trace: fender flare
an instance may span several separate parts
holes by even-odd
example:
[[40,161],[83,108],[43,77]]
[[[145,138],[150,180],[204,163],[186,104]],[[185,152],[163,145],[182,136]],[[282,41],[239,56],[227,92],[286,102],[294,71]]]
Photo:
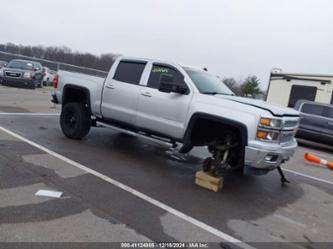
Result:
[[194,125],[198,119],[207,119],[207,120],[219,122],[219,123],[235,127],[237,129],[241,132],[241,143],[243,146],[247,146],[248,142],[248,133],[247,126],[244,124],[240,122],[222,117],[217,116],[205,113],[202,113],[198,112],[193,114],[187,126],[187,128],[185,134],[183,138],[184,144],[191,144],[190,137],[191,139],[191,132]]
[[88,108],[91,113],[91,107],[90,92],[88,88],[81,86],[79,86],[71,84],[66,84],[63,88],[62,101],[62,105],[64,105],[65,101],[64,101],[66,98],[68,93],[68,89],[71,89],[80,91],[84,93],[86,97]]

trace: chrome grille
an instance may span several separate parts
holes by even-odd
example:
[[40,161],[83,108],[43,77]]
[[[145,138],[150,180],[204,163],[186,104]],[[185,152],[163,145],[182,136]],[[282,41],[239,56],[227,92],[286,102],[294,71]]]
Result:
[[6,76],[10,77],[17,78],[21,77],[21,73],[15,72],[6,72]]
[[294,132],[282,132],[280,136],[280,143],[284,143],[291,142],[293,140],[294,136]]
[[295,135],[297,129],[299,125],[299,119],[298,117],[296,118],[284,118],[283,121],[283,126],[280,137],[280,143],[287,143],[292,141]]
[[294,129],[298,127],[299,123],[299,121],[297,120],[285,120],[283,124],[283,128],[286,129]]

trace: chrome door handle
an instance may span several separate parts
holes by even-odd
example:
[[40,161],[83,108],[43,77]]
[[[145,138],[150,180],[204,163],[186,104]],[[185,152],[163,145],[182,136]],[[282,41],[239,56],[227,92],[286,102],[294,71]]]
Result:
[[151,93],[147,92],[143,93],[140,95],[147,97],[152,97]]
[[112,85],[106,85],[106,88],[110,89],[114,89],[116,88]]

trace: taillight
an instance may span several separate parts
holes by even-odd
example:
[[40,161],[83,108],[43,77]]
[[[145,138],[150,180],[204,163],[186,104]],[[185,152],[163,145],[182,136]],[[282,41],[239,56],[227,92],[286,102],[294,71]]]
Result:
[[59,75],[57,73],[54,77],[53,82],[54,88],[57,88],[58,86],[59,79]]

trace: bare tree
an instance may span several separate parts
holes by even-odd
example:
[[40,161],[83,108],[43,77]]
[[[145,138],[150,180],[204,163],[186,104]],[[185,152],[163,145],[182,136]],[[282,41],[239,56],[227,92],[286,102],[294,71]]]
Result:
[[102,70],[104,71],[108,71],[118,55],[110,53],[108,54],[103,54],[99,56],[93,54],[87,53],[73,52],[70,48],[65,46],[59,47],[28,46],[18,45],[11,43],[6,44],[0,44],[0,51],[16,54],[59,62],[66,63],[89,68]]
[[222,82],[230,88],[236,95],[240,95],[241,91],[240,93],[240,86],[234,78],[223,78]]

